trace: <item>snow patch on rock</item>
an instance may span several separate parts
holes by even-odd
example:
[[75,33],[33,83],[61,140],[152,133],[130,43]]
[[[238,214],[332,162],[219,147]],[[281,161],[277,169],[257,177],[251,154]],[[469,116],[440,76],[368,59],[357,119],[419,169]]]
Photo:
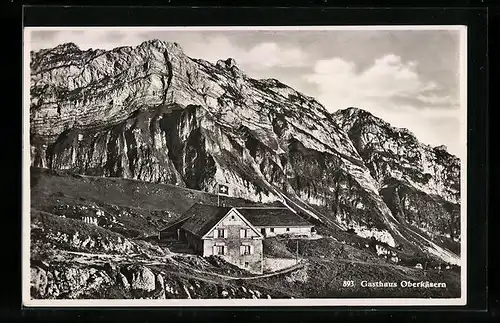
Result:
[[396,245],[395,241],[392,235],[386,230],[381,230],[374,228],[368,228],[364,226],[358,226],[354,225],[355,230],[358,235],[364,238],[370,238],[374,237],[377,240],[381,242],[387,243],[390,247],[395,247]]

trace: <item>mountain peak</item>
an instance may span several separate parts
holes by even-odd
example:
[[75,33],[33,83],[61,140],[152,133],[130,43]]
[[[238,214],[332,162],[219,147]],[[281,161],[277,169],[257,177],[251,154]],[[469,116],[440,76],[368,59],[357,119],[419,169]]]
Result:
[[379,125],[388,125],[388,123],[381,119],[382,118],[377,117],[370,112],[366,110],[356,107],[348,107],[348,108],[335,111],[332,115],[335,117],[340,117],[345,120],[350,120],[354,122],[355,120],[364,121],[370,121],[375,123]]
[[59,45],[53,48],[54,51],[80,51],[80,49],[75,43],[71,42],[67,42]]
[[374,115],[370,112],[356,107],[349,107],[349,108],[337,111],[332,114],[337,121],[342,125],[344,129],[350,128],[355,124],[363,124],[374,125],[385,128],[396,136],[407,135],[411,137],[416,141],[418,141],[414,133],[407,128],[396,127],[381,118]]
[[144,41],[140,44],[139,43],[138,47],[155,47],[161,49],[167,49],[171,50],[174,49],[182,53],[182,49],[178,43],[174,42],[166,41],[155,38],[156,39],[152,39]]
[[156,39],[151,39],[149,40],[144,41],[138,46],[145,46],[149,45],[158,46],[164,46],[168,43],[162,40]]
[[351,106],[345,109],[341,110],[338,111],[344,112],[349,115],[354,115],[363,116],[361,115],[370,116],[374,116],[369,112],[360,108]]

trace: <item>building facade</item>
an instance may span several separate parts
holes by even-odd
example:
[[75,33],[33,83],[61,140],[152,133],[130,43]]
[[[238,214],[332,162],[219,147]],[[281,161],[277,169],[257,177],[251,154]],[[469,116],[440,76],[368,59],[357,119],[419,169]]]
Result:
[[285,235],[309,237],[315,233],[314,229],[314,225],[309,222],[287,208],[281,207],[242,207],[236,209],[265,237],[271,237],[279,235]]
[[286,208],[244,207],[221,207],[199,204],[195,204],[186,213],[181,220],[177,221],[159,233],[160,238],[177,236],[181,240],[185,241],[196,253],[205,257],[212,256],[220,256],[228,262],[254,273],[262,273],[264,263],[263,238],[283,234],[310,236],[313,230],[313,225]]
[[255,273],[262,273],[263,267],[263,250],[262,235],[235,210],[228,211],[228,214],[203,237],[203,246],[202,255],[206,257],[212,255],[220,256],[231,263]]
[[88,224],[92,224],[97,226],[98,224],[98,218],[95,216],[82,216],[80,220]]
[[313,226],[295,226],[289,225],[291,226],[266,225],[268,226],[255,226],[261,233],[265,237],[271,237],[279,235],[283,235],[302,236],[309,237],[315,234]]

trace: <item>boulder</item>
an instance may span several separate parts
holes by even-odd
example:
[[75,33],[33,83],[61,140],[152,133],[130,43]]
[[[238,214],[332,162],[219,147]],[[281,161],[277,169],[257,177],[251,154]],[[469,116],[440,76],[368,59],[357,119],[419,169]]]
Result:
[[139,266],[132,275],[132,279],[130,283],[132,289],[138,290],[151,291],[155,290],[155,285],[156,281],[154,273],[148,268],[144,266]]
[[31,286],[32,296],[36,298],[37,296],[44,297],[45,295],[48,282],[47,273],[45,270],[39,267],[31,267],[31,278],[30,282]]
[[117,276],[117,284],[122,287],[126,289],[130,289],[130,284],[127,279],[122,273],[118,273]]

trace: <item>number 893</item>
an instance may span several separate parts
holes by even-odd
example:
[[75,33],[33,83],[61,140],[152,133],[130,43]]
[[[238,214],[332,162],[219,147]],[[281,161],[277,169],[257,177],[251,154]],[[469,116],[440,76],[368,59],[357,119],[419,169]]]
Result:
[[354,285],[354,281],[350,280],[346,280],[348,281],[343,281],[342,287],[354,287],[355,283]]

